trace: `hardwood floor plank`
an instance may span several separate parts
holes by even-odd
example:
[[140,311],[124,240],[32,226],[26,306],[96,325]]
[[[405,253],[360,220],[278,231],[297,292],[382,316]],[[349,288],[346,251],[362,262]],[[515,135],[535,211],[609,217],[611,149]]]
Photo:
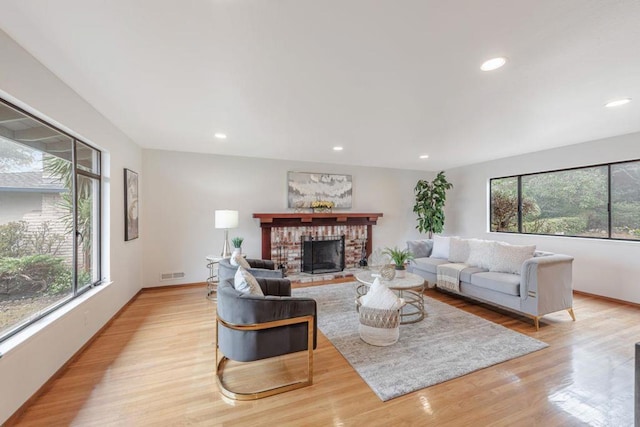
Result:
[[[536,332],[531,319],[469,300],[428,289],[427,295],[458,308],[548,343],[551,347],[383,403],[324,336],[320,335],[314,357],[314,386],[252,402],[238,402],[224,398],[218,391],[215,380],[214,349],[215,302],[206,299],[204,287],[175,287],[142,292],[68,367],[24,412],[15,424],[33,426],[72,425],[92,426],[117,425],[238,425],[323,425],[346,426],[358,425],[519,426],[633,426],[634,345],[640,335],[640,308],[583,295],[576,295],[574,307],[577,319],[574,323],[566,311],[543,317],[540,330]],[[245,367],[228,370],[229,379],[245,385],[275,374],[299,375],[305,364],[293,358],[260,362],[250,374]]]

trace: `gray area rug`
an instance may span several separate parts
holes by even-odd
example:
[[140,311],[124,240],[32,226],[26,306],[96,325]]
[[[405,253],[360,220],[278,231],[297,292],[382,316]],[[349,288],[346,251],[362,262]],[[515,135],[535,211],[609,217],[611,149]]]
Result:
[[428,316],[421,322],[400,326],[400,339],[396,344],[386,347],[373,346],[361,341],[358,330],[358,315],[355,309],[355,294],[356,282],[293,289],[293,296],[314,298],[318,305],[318,327],[354,368],[380,399],[384,401],[488,367],[545,348],[547,344],[425,296],[425,308]]

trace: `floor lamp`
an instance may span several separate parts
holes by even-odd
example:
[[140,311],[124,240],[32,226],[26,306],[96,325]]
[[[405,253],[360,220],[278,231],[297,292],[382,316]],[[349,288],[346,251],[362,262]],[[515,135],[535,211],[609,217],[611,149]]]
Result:
[[232,228],[236,228],[238,225],[238,211],[232,210],[215,210],[215,228],[220,229],[224,229],[224,242],[223,249],[221,255],[224,258],[228,258],[231,256],[231,252],[229,243],[228,238],[228,230]]

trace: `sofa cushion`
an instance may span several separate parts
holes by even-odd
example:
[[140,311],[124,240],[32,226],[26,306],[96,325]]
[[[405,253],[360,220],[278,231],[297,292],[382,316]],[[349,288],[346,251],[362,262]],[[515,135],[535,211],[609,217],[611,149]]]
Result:
[[520,296],[520,275],[496,272],[479,272],[471,275],[471,284],[483,288],[506,294],[517,296]]
[[450,263],[447,259],[429,257],[425,258],[418,258],[411,261],[411,265],[416,269],[423,270],[437,275],[437,266],[443,264]]
[[438,258],[442,258],[448,260],[449,256],[450,246],[450,237],[445,237],[434,235],[433,238],[433,248],[432,252],[431,257]]
[[491,264],[489,268],[491,271],[518,274],[520,274],[523,263],[528,259],[533,258],[536,247],[535,245],[520,246],[507,244],[508,243],[497,242],[494,246],[494,251]]
[[469,240],[456,237],[450,237],[450,241],[449,254],[448,260],[453,263],[465,263],[469,257],[470,251]]
[[431,254],[433,247],[433,240],[412,240],[407,242],[407,247],[410,253],[416,258],[429,257]]
[[483,268],[477,267],[468,267],[461,271],[460,274],[459,281],[464,282],[471,283],[471,276],[476,273],[484,272],[488,272],[488,270]]

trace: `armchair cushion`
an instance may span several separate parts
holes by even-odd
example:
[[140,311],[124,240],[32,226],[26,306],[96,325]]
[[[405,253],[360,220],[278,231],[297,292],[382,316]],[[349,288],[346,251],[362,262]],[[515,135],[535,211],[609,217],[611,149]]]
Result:
[[250,274],[246,269],[239,265],[234,278],[234,288],[244,294],[249,294],[254,295],[265,296],[260,286],[254,276]]

